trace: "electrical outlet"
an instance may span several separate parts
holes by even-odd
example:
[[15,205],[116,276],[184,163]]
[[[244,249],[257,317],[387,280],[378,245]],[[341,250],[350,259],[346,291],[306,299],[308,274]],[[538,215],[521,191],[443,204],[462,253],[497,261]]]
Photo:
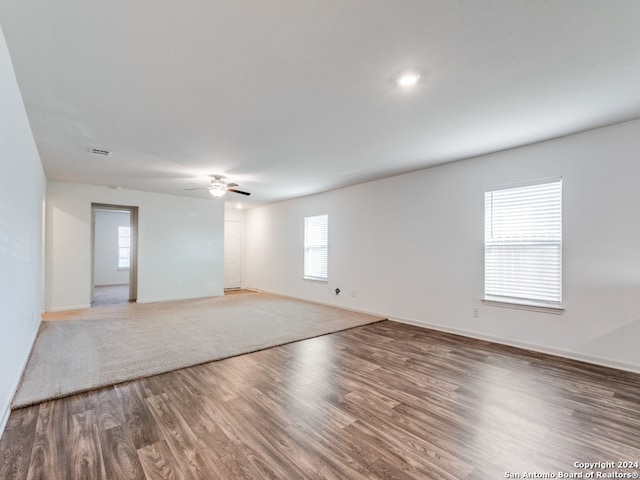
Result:
[[479,308],[477,307],[473,307],[472,310],[472,314],[473,318],[479,318],[480,316]]
[[355,297],[353,298],[357,297],[357,292],[356,290],[352,290],[351,293],[351,297]]

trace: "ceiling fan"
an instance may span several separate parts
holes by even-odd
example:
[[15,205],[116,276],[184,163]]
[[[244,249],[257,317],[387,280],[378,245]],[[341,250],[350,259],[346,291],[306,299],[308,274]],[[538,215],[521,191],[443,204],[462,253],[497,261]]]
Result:
[[208,190],[211,195],[217,198],[221,197],[227,192],[231,192],[240,194],[248,196],[251,193],[232,188],[240,185],[233,183],[225,183],[225,177],[221,175],[213,175],[210,181],[210,185],[205,187],[188,188],[184,190],[195,190],[204,189]]

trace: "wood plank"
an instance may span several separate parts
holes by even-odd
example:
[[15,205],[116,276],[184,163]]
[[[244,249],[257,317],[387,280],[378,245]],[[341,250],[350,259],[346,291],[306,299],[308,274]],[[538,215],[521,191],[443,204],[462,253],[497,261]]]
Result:
[[12,413],[7,423],[3,437],[0,440],[0,478],[8,480],[27,478],[30,463],[32,447],[34,442],[37,423],[39,416],[39,405],[28,407]]
[[146,477],[135,448],[125,424],[108,429],[99,431],[100,441],[106,476],[107,479],[132,480],[144,480]]
[[68,438],[67,413],[66,409],[67,403],[53,400],[39,405],[38,416],[27,479],[32,480],[55,478],[66,478],[66,460],[64,448]]
[[67,398],[68,402],[67,409],[69,416],[77,413],[82,413],[88,410],[94,410],[98,401],[98,394],[95,390],[91,391],[77,394],[71,396]]
[[84,412],[69,416],[69,437],[66,444],[67,458],[67,478],[80,480],[85,479],[105,479],[106,475],[103,462],[101,447],[95,412],[91,409]]
[[96,397],[96,405],[95,409],[97,418],[97,423],[99,431],[107,430],[122,425],[126,422],[123,411],[123,407],[121,400],[118,396],[114,387],[109,387],[98,390],[94,393]]
[[250,459],[255,456],[255,452],[243,444],[235,440],[235,433],[228,434],[227,432],[235,432],[234,426],[224,421],[216,411],[211,407],[212,403],[220,404],[218,400],[205,395],[203,391],[199,389],[200,384],[197,376],[193,374],[194,369],[184,369],[179,372],[179,378],[185,389],[198,397],[199,402],[188,409],[182,409],[183,417],[202,445],[207,449],[219,468],[224,478],[249,478],[253,479],[268,478],[254,464]]
[[202,448],[199,442],[180,414],[177,407],[171,403],[167,394],[147,398],[145,401],[149,404],[152,413],[163,433],[165,439],[174,456],[183,466],[192,478],[223,478],[220,471],[206,449]]
[[152,480],[173,480],[186,479],[190,478],[176,459],[165,440],[146,446],[138,450],[138,454],[147,479]]
[[115,391],[118,396],[120,402],[125,424],[126,424],[133,443],[136,449],[140,449],[146,446],[154,444],[161,441],[163,437],[158,426],[145,401],[145,394],[141,382],[127,382],[129,383],[117,385]]

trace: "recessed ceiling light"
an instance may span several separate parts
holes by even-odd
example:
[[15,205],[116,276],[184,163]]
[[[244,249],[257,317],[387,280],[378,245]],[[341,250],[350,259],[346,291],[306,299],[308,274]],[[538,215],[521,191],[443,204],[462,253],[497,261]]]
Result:
[[406,72],[397,77],[396,82],[400,87],[405,88],[409,88],[415,86],[418,82],[420,78],[420,74],[413,72]]
[[242,204],[240,203],[239,202],[236,206],[237,209],[242,209]]

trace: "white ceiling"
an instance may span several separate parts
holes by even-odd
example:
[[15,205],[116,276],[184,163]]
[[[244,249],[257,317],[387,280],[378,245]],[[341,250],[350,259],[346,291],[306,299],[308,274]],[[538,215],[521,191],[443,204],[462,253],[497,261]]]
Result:
[[[1,0],[0,18],[47,178],[206,198],[206,190],[184,192],[193,182],[206,184],[206,174],[225,174],[253,196],[226,195],[225,200],[239,200],[249,206],[301,196],[538,141],[640,117],[640,0],[308,0],[109,0]],[[412,91],[401,91],[393,82],[394,76],[408,68],[421,72],[421,83]],[[90,146],[112,150],[111,158],[91,157]]]

